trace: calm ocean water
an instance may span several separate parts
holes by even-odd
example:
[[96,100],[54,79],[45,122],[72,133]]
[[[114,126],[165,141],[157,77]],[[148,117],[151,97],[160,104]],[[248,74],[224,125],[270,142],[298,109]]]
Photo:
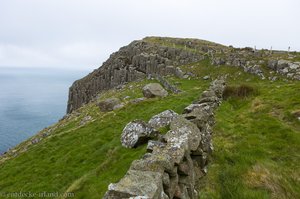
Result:
[[40,69],[18,68],[0,68],[0,153],[1,153],[14,146],[35,134],[40,130],[56,122],[65,115],[68,95],[68,89],[74,81],[86,75],[88,71],[63,70],[57,69]]

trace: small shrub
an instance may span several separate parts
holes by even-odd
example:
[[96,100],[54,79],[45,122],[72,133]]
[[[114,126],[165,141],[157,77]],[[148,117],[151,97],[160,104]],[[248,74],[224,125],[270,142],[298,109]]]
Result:
[[227,99],[231,97],[241,98],[245,98],[249,96],[252,96],[258,94],[258,91],[253,87],[249,85],[243,84],[242,85],[236,86],[227,86],[224,91],[223,96],[224,99]]

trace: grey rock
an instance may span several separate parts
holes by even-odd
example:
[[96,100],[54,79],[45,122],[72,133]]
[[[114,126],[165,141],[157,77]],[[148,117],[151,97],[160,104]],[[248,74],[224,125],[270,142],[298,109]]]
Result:
[[120,107],[121,101],[117,98],[110,98],[108,99],[107,99],[103,101],[97,103],[98,106],[102,112],[107,112],[112,111]]
[[152,83],[145,85],[142,90],[143,92],[144,97],[148,98],[159,97],[165,97],[169,94],[168,93],[160,84],[156,83]]
[[170,127],[171,131],[167,132],[167,133],[164,137],[168,144],[174,145],[174,147],[178,147],[182,148],[186,150],[195,150],[198,148],[200,140],[201,140],[201,135],[199,130],[196,125],[182,117],[177,117],[171,122]]
[[143,97],[141,98],[137,98],[129,101],[132,102],[130,103],[136,104],[141,102],[145,100],[147,98]]
[[170,173],[172,173],[174,165],[174,162],[171,156],[167,153],[166,152],[165,148],[154,148],[153,152],[151,153],[146,154],[143,158],[143,159],[136,160],[135,159],[131,165],[130,170],[149,171],[157,172],[163,174],[165,170],[166,171]]
[[92,118],[92,117],[88,115],[89,116],[85,116],[80,122],[80,125],[84,125],[93,119]]
[[204,80],[209,80],[210,78],[210,76],[206,75],[208,76],[204,76],[203,79]]
[[276,70],[277,68],[278,61],[276,60],[269,60],[268,63],[268,67],[273,70]]
[[121,142],[124,147],[130,148],[134,148],[142,144],[146,143],[149,139],[157,137],[157,133],[151,128],[143,121],[139,120],[135,120],[127,124],[123,130],[121,137]]
[[[129,170],[125,176],[125,177],[121,179],[118,183],[112,184],[110,184],[108,190],[105,195],[103,199],[129,198],[139,198],[156,199],[160,199],[165,198],[164,194],[163,193],[162,178],[162,174],[157,172],[147,171]],[[143,186],[139,185],[143,184]]]
[[158,141],[150,140],[148,141],[147,150],[148,152],[152,152],[154,149],[154,148],[158,147],[159,148],[163,148],[167,145],[165,143]]
[[286,60],[279,60],[277,64],[277,69],[280,69],[278,70],[283,69],[287,67],[288,67],[290,62]]
[[166,110],[154,116],[150,119],[148,123],[150,127],[157,129],[168,126],[171,122],[172,120],[178,116],[178,114],[172,110]]

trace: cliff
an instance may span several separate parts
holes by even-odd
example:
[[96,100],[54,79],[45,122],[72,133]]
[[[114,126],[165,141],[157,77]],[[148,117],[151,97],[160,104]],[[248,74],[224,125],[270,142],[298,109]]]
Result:
[[271,79],[277,79],[276,75],[263,74],[266,67],[272,70],[291,79],[295,79],[300,80],[300,62],[294,61],[298,54],[281,51],[267,50],[258,50],[247,47],[245,48],[236,48],[224,46],[220,44],[197,39],[183,39],[156,37],[147,37],[142,40],[134,41],[111,55],[107,61],[100,67],[82,79],[75,81],[69,90],[69,96],[67,108],[67,113],[70,113],[85,104],[91,101],[96,95],[105,90],[118,87],[122,84],[146,78],[150,75],[175,75],[179,77],[183,77],[183,72],[177,67],[200,61],[208,57],[213,65],[225,65],[239,67],[245,71],[256,75],[263,79],[267,77]]
[[163,76],[173,74],[179,76],[181,75],[176,67],[179,66],[199,61],[204,59],[204,54],[208,52],[210,49],[223,48],[224,46],[210,42],[194,39],[187,39],[161,38],[149,37],[142,40],[134,41],[127,46],[123,47],[118,51],[112,54],[106,62],[104,62],[102,66],[83,78],[74,82],[69,91],[69,97],[67,111],[69,113],[77,109],[95,97],[101,91],[116,87],[125,83],[130,82],[147,77],[149,75],[159,74]]

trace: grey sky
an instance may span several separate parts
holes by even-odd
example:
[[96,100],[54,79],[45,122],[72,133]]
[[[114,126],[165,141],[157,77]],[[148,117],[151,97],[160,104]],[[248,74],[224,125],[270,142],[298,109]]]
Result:
[[300,0],[146,0],[28,0],[0,0],[0,66],[56,67],[90,69],[99,67],[108,57],[112,53],[133,40],[140,39],[146,36],[163,36],[199,38],[237,47],[252,46],[259,48],[270,48],[287,50],[288,46],[293,50],[300,51]]

